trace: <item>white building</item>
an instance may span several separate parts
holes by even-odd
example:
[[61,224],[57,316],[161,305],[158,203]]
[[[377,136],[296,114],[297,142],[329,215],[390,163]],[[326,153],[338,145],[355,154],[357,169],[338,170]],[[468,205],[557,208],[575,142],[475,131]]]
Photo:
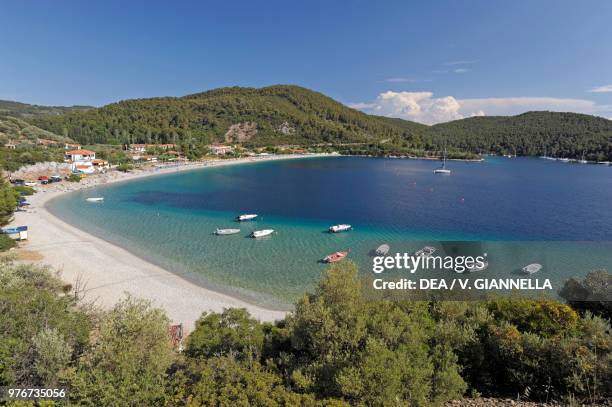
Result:
[[71,165],[71,170],[77,172],[88,174],[95,173],[94,160],[96,160],[94,151],[80,149],[76,150],[72,150],[65,153],[65,161]]

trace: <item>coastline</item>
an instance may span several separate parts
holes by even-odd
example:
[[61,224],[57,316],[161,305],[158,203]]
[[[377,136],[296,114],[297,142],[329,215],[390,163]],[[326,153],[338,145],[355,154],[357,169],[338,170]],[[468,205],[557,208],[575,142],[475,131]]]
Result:
[[288,313],[255,305],[225,294],[202,287],[143,259],[118,246],[90,234],[65,222],[49,212],[45,207],[47,202],[63,194],[100,185],[136,180],[145,177],[198,169],[279,160],[329,156],[329,154],[312,155],[284,155],[202,162],[162,168],[140,169],[130,173],[119,173],[115,171],[86,178],[80,183],[64,182],[37,187],[37,193],[29,197],[30,206],[23,212],[16,212],[11,226],[28,225],[28,240],[21,243],[15,251],[21,261],[45,264],[56,270],[63,281],[83,289],[85,302],[91,302],[105,309],[111,308],[127,294],[152,301],[155,306],[164,309],[173,323],[182,323],[187,331],[191,331],[203,311],[221,312],[225,308],[238,307],[247,309],[253,317],[262,321],[272,321],[281,319]]

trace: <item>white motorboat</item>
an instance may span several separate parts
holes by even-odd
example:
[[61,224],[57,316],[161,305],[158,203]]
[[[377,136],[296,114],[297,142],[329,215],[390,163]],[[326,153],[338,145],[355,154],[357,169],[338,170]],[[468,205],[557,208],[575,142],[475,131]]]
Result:
[[390,250],[390,246],[388,244],[384,244],[380,246],[375,250],[376,255],[381,256],[387,255]]
[[451,170],[445,168],[446,160],[446,148],[444,152],[443,162],[442,166],[433,170],[433,173],[436,174],[445,175],[449,175],[451,174]]
[[86,201],[89,202],[103,202],[104,200],[104,198],[102,197],[93,197],[89,198],[86,198]]
[[486,261],[485,261],[480,264],[475,264],[471,267],[469,267],[466,269],[470,272],[483,271],[487,269],[489,265],[490,264]]
[[239,215],[236,219],[239,221],[249,221],[255,219],[259,215],[255,214],[241,214],[243,215]]
[[537,263],[533,263],[526,266],[521,269],[522,271],[523,272],[527,274],[533,274],[539,272],[542,268],[543,267],[541,264]]
[[436,248],[430,246],[426,246],[424,247],[416,252],[415,252],[414,256],[417,257],[428,257],[432,255],[436,250]]
[[262,230],[257,230],[252,232],[251,237],[254,238],[258,238],[268,236],[274,233],[275,231],[272,229],[266,229]]
[[348,224],[341,224],[337,225],[334,225],[328,228],[329,232],[333,233],[337,233],[351,230],[352,228],[352,226]]
[[240,229],[219,229],[218,227],[214,233],[214,234],[219,235],[231,235],[235,234],[240,233]]

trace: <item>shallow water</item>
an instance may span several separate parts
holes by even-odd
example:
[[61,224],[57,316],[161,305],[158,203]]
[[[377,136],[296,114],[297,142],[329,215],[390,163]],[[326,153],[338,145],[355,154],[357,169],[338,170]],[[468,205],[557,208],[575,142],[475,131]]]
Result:
[[[486,242],[478,249],[488,253],[491,266],[486,276],[507,276],[526,264],[538,261],[545,266],[541,274],[559,284],[569,276],[582,275],[595,268],[612,268],[612,168],[607,166],[568,164],[528,158],[490,158],[481,163],[451,162],[452,176],[435,176],[431,171],[440,163],[423,160],[409,160],[338,157],[277,161],[213,168],[163,175],[80,191],[62,196],[48,203],[51,212],[72,224],[123,247],[144,258],[202,284],[265,305],[284,308],[317,281],[324,266],[316,261],[336,250],[351,249],[351,257],[364,272],[371,269],[371,250],[383,243],[389,243],[394,251],[414,251],[429,242],[465,240]],[[350,233],[326,234],[328,226],[338,223],[351,223],[355,228]],[[247,238],[251,230],[273,228],[278,234],[259,240]],[[240,235],[215,236],[211,233],[218,227],[227,228],[240,226]],[[236,223],[232,220],[240,213],[259,213],[257,222]],[[105,196],[104,203],[85,203],[85,197]]]

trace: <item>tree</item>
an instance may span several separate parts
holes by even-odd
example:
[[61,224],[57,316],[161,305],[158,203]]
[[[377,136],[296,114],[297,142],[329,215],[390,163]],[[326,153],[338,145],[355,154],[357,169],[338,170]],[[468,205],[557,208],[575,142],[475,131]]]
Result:
[[153,308],[149,302],[128,297],[120,302],[110,311],[104,314],[95,335],[91,351],[85,354],[79,362],[77,370],[70,376],[71,398],[81,405],[123,406],[128,405],[161,405],[165,397],[166,372],[173,360],[174,356],[171,346],[168,328],[170,322],[162,310]]
[[0,226],[3,226],[9,223],[17,206],[19,194],[18,194],[3,177],[0,181]]
[[230,354],[238,359],[256,360],[261,354],[264,337],[262,325],[256,320],[250,317],[245,308],[237,309],[233,308],[224,310],[221,314],[215,313],[204,313],[196,323],[196,329],[190,334],[185,353],[192,358],[210,358],[210,357]]

